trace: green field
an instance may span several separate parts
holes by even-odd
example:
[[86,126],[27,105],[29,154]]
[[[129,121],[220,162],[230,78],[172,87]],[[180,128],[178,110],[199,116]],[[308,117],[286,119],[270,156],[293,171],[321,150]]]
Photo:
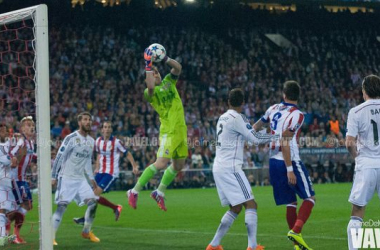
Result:
[[[227,209],[220,206],[219,200],[215,189],[193,189],[189,190],[169,190],[166,196],[167,212],[160,211],[154,201],[149,198],[149,192],[141,192],[137,210],[132,210],[127,204],[124,192],[112,192],[105,197],[123,205],[124,209],[119,222],[115,222],[113,214],[109,208],[99,206],[93,229],[95,234],[101,239],[101,243],[93,243],[80,237],[81,226],[74,225],[71,218],[83,215],[85,208],[79,208],[74,204],[70,204],[66,212],[56,238],[59,245],[55,249],[99,249],[164,250],[204,250],[212,238],[222,216]],[[350,205],[347,200],[352,184],[315,185],[317,202],[312,214],[303,231],[304,238],[313,249],[335,250],[346,249],[346,229],[350,214]],[[292,249],[292,244],[286,239],[287,227],[285,216],[285,206],[276,207],[273,200],[271,187],[256,187],[253,191],[259,206],[258,213],[259,218],[258,233],[258,241],[269,250]],[[244,214],[242,213],[235,222],[228,234],[223,240],[222,244],[226,250],[245,250],[247,246],[246,231],[244,223]],[[38,229],[37,208],[27,215],[28,222],[24,227],[22,233],[28,244],[24,246],[11,246],[10,249],[38,249]],[[371,219],[376,220],[380,219],[378,211],[379,202],[376,197],[367,208],[366,220]]]

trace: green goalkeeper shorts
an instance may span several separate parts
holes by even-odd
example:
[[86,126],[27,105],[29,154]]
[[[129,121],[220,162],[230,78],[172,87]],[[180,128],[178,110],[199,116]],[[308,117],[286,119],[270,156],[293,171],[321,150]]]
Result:
[[187,133],[182,132],[180,133],[176,132],[178,133],[170,134],[166,134],[160,135],[160,146],[157,153],[157,158],[162,157],[164,158],[175,159],[187,158],[188,154],[187,135]]

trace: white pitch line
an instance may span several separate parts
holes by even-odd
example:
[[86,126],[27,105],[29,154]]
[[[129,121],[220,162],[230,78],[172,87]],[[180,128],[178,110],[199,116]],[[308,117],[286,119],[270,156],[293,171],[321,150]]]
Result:
[[[213,235],[216,233],[212,232],[206,232],[178,230],[170,230],[148,229],[140,229],[125,227],[114,227],[98,226],[94,226],[94,228],[118,230],[133,231],[143,232],[160,233],[169,233],[184,234],[188,234],[209,235]],[[336,240],[345,241],[348,239],[340,237],[317,236],[304,236],[304,238],[313,239],[332,240]],[[263,237],[271,237],[282,238],[286,239],[286,235],[281,235],[263,234],[259,234],[256,236]],[[246,234],[240,233],[228,233],[228,235],[241,236],[246,236]]]

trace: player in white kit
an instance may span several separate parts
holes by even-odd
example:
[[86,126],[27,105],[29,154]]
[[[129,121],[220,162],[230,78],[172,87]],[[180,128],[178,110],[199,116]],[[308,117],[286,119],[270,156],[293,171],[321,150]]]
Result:
[[18,162],[15,157],[11,158],[10,153],[10,144],[8,139],[7,141],[7,128],[5,124],[0,124],[0,246],[6,245],[9,241],[13,241],[14,236],[9,236],[6,229],[7,219],[6,214],[13,211],[17,209],[18,206],[12,191],[14,186],[13,179],[11,175],[11,169],[17,167]]
[[211,243],[207,246],[206,250],[223,250],[220,242],[231,226],[241,211],[243,206],[245,207],[245,223],[247,228],[248,238],[248,246],[247,250],[257,250],[264,248],[257,244],[256,236],[257,232],[257,204],[254,199],[250,185],[243,170],[242,172],[244,146],[246,142],[257,144],[262,143],[266,143],[279,137],[274,135],[264,134],[254,131],[251,125],[244,115],[241,114],[244,101],[244,92],[240,89],[234,89],[230,91],[228,100],[230,109],[219,118],[217,125],[216,156],[214,161],[213,174],[219,196],[222,206],[230,206],[230,210],[226,212],[222,219],[218,229]]
[[[85,175],[90,179],[95,190],[97,187],[93,174],[92,163],[92,158],[94,147],[94,139],[90,136],[92,120],[90,113],[86,112],[82,112],[77,117],[79,129],[66,137],[59,149],[53,165],[52,174],[52,185],[56,184],[58,179],[57,189],[55,195],[55,201],[57,208],[53,216],[53,227],[56,233],[61,222],[64,213],[69,203],[74,200],[80,205],[86,204],[88,207],[85,216],[85,221],[82,233],[83,238],[89,239],[93,242],[101,241],[92,233],[91,228],[93,222],[97,203],[95,194],[92,188],[88,182]],[[54,239],[54,245],[58,245]]]
[[380,78],[374,75],[370,75],[364,78],[362,85],[363,98],[365,102],[351,109],[348,114],[347,129],[346,146],[352,157],[355,158],[355,172],[352,190],[348,201],[352,204],[352,209],[351,218],[347,228],[349,250],[355,250],[352,241],[352,233],[358,230],[361,226],[363,219],[366,205],[372,198],[376,190],[380,198],[380,146],[379,142],[380,124]]
[[[112,135],[112,121],[103,121],[101,128],[102,136],[97,138],[95,142],[95,151],[98,153],[95,171],[95,180],[97,184],[97,188],[93,191],[98,197],[98,204],[111,208],[114,212],[116,221],[118,221],[122,210],[122,206],[114,204],[100,194],[109,192],[113,184],[118,177],[120,172],[119,165],[120,155],[127,153],[127,158],[133,167],[133,171],[136,175],[138,172],[138,167],[130,151],[126,148],[121,140]],[[74,218],[74,222],[78,224],[84,224],[85,218],[81,217],[82,218]]]

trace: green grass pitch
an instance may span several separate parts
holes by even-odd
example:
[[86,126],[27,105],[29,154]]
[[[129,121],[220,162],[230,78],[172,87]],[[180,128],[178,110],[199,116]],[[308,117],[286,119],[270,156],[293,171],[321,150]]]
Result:
[[[212,238],[221,218],[227,209],[221,206],[215,189],[190,189],[188,190],[168,190],[166,196],[167,212],[161,211],[149,196],[150,192],[144,191],[139,195],[138,210],[132,210],[127,204],[124,192],[112,192],[105,195],[109,199],[124,206],[120,221],[115,222],[113,212],[108,208],[99,205],[93,228],[94,233],[101,239],[101,243],[93,243],[80,237],[81,227],[72,223],[72,218],[83,215],[85,207],[78,208],[75,204],[70,204],[66,212],[56,237],[59,246],[54,249],[86,249],[113,250],[117,249],[146,250],[204,250]],[[352,184],[315,185],[317,202],[312,214],[303,231],[306,242],[314,249],[335,250],[346,249],[346,228],[350,215],[351,207],[347,200]],[[259,218],[258,233],[258,241],[269,250],[293,249],[291,242],[287,240],[286,235],[288,230],[285,218],[285,206],[276,207],[273,200],[271,187],[254,187],[253,192],[258,203],[258,214]],[[244,223],[244,214],[242,212],[222,242],[225,250],[245,250],[247,246],[246,229]],[[27,223],[23,226],[22,234],[28,243],[23,246],[12,245],[7,249],[38,249],[38,225],[37,208],[27,215]],[[367,208],[365,220],[371,219],[376,220],[380,219],[378,211],[380,201],[375,197]]]

